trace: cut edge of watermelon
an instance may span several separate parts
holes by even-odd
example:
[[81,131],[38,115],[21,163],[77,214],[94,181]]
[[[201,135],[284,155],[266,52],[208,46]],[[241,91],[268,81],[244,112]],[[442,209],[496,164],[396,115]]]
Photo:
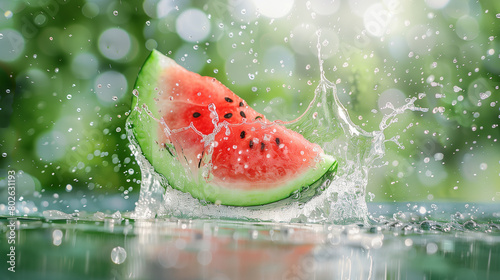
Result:
[[325,154],[321,154],[320,159],[315,166],[308,169],[297,177],[271,189],[258,189],[252,190],[230,189],[205,183],[197,186],[204,195],[198,198],[213,202],[220,204],[236,206],[249,206],[266,204],[278,201],[289,197],[294,193],[312,185],[318,186],[331,177],[336,170],[337,166],[337,161],[330,156]]
[[[132,102],[141,108],[141,112],[133,110],[129,118],[129,124],[134,137],[140,147],[141,152],[155,170],[165,178],[170,186],[184,192],[188,191],[193,197],[218,204],[237,206],[250,206],[267,204],[287,198],[295,192],[307,186],[316,186],[321,184],[332,177],[337,168],[337,162],[332,156],[322,153],[315,166],[310,168],[295,178],[271,189],[244,190],[238,189],[230,189],[212,184],[203,180],[197,180],[188,175],[183,164],[165,148],[160,148],[155,141],[158,137],[158,121],[152,117],[159,119],[157,106],[151,96],[159,91],[153,89],[159,84],[160,74],[164,68],[173,65],[178,65],[172,60],[154,49],[146,60],[139,73],[134,87],[138,92],[138,97],[133,96]],[[143,104],[149,108],[150,114],[145,111]]]

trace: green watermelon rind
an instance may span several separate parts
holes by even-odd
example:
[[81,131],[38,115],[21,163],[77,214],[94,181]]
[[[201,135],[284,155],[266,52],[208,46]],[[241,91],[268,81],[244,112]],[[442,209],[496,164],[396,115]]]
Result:
[[138,143],[144,156],[158,173],[164,176],[170,186],[181,191],[190,193],[193,197],[210,202],[234,206],[248,206],[268,204],[288,197],[298,190],[308,186],[318,186],[332,177],[337,167],[337,161],[329,155],[321,154],[320,159],[315,166],[309,169],[301,175],[277,187],[269,189],[256,189],[252,190],[230,189],[214,185],[203,180],[197,180],[187,175],[183,164],[166,148],[161,149],[155,141],[158,137],[158,122],[145,112],[145,104],[155,118],[159,119],[157,107],[153,97],[158,93],[159,81],[159,73],[174,61],[154,49],[146,60],[139,73],[134,87],[139,93],[139,97],[133,96],[132,105],[144,108],[140,110],[132,110],[128,122],[135,139]]

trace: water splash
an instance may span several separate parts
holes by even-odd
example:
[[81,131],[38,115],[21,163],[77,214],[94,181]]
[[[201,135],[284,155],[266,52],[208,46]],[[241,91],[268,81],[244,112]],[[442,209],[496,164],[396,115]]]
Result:
[[[427,111],[427,109],[418,107],[414,104],[417,98],[407,99],[404,106],[397,108],[390,103],[385,107],[391,111],[384,116],[377,131],[369,132],[365,131],[353,123],[348,112],[338,98],[336,86],[325,77],[319,42],[320,34],[318,34],[318,55],[321,77],[313,99],[305,112],[297,119],[289,122],[277,121],[271,125],[283,125],[302,134],[307,140],[321,145],[326,153],[334,156],[340,165],[336,176],[317,188],[322,193],[311,195],[302,195],[298,193],[290,198],[265,205],[246,207],[235,207],[201,202],[187,193],[172,188],[163,177],[157,174],[151,165],[143,156],[130,128],[131,119],[153,117],[140,110],[134,110],[127,122],[127,131],[131,149],[142,171],[141,193],[133,218],[152,218],[156,216],[173,216],[183,218],[220,218],[265,221],[293,222],[342,223],[351,223],[355,222],[368,223],[368,212],[365,196],[369,170],[385,155],[385,143],[389,141],[397,144],[400,148],[404,148],[398,141],[398,136],[386,139],[384,131],[394,123],[398,121],[397,116],[408,110],[415,111]],[[208,135],[201,135],[208,149],[214,145],[214,134],[228,124],[218,124],[216,111],[213,117],[215,132]],[[210,179],[206,176],[187,172],[185,180],[199,179]],[[205,169],[210,167],[210,152],[202,156]],[[163,124],[167,137],[171,132],[164,121],[156,120]],[[182,151],[182,147],[174,144],[176,151]],[[187,128],[199,133],[193,126]],[[215,108],[211,108],[212,114]]]

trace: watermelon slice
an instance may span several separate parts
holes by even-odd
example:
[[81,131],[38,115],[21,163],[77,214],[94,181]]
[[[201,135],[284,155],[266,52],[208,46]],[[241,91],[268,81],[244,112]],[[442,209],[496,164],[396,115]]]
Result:
[[266,204],[283,199],[307,186],[330,179],[337,167],[337,162],[330,156],[325,154],[318,145],[311,143],[295,132],[268,120],[262,115],[250,108],[247,103],[214,78],[201,76],[185,69],[177,64],[173,60],[154,50],[147,59],[138,76],[135,87],[133,101],[134,107],[128,121],[128,126],[146,159],[150,162],[157,172],[163,175],[171,186],[181,191],[190,193],[193,197],[212,203],[237,206],[246,206]]

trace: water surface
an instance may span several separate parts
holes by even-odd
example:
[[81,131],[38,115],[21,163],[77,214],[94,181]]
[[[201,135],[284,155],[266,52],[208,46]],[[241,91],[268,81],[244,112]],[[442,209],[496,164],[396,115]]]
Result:
[[[334,225],[235,221],[210,219],[180,219],[170,218],[135,220],[129,218],[130,212],[121,213],[83,212],[71,215],[52,210],[46,211],[37,216],[17,217],[16,273],[1,270],[2,279],[498,279],[500,275],[500,213],[495,204],[421,203],[406,203],[388,204],[368,203],[370,224],[356,224]],[[2,252],[6,252],[7,215],[3,215],[0,221]]]

